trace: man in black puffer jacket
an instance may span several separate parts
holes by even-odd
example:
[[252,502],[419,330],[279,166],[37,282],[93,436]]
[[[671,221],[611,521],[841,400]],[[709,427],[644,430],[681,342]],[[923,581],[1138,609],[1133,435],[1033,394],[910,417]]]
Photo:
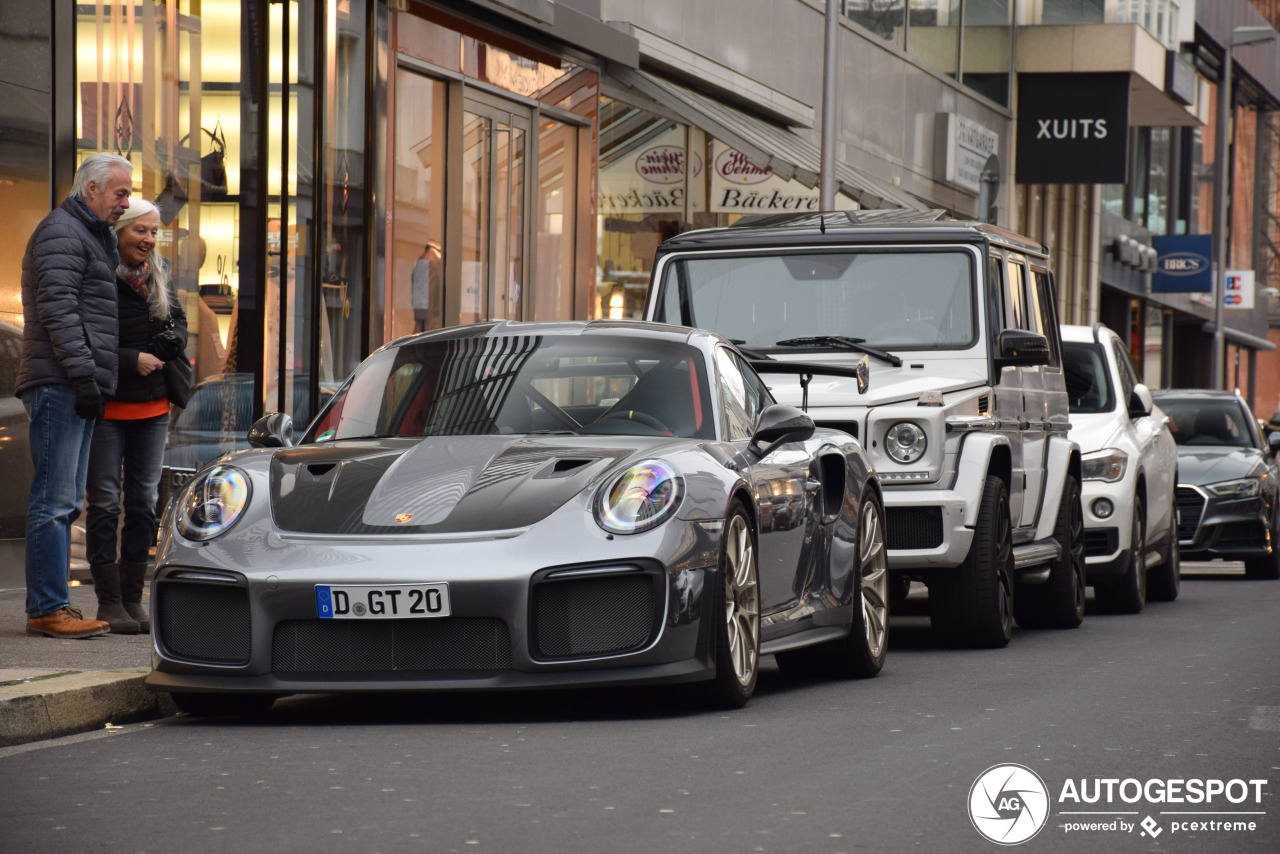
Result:
[[71,525],[83,509],[89,452],[95,421],[103,412],[103,395],[115,391],[117,376],[117,323],[116,268],[119,262],[113,224],[130,204],[132,164],[114,154],[98,153],[87,157],[76,173],[71,195],[38,225],[27,246],[22,265],[23,343],[16,388],[30,419],[30,445],[34,468],[26,526],[26,594],[27,633],[62,638],[90,637],[107,633],[107,623],[87,619],[69,604],[68,573]]

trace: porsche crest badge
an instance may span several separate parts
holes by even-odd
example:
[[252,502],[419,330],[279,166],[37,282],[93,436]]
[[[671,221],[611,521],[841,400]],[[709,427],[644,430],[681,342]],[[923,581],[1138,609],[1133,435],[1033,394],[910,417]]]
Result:
[[412,520],[414,513],[398,513],[395,517],[396,524],[405,524]]

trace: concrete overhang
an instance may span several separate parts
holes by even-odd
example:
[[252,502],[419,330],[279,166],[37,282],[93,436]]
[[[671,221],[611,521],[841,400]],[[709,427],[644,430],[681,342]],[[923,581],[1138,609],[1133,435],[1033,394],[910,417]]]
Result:
[[1165,90],[1167,50],[1162,43],[1136,24],[1107,24],[1045,25],[1024,26],[1017,29],[1016,68],[1019,73],[1128,73],[1130,80],[1130,126],[1194,126],[1206,124],[1208,120],[1207,84],[1197,80],[1194,99],[1190,105],[1183,104]]

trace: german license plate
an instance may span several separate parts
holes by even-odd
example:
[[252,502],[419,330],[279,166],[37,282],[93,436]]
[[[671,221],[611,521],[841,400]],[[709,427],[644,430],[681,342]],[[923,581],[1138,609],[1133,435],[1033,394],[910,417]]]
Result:
[[315,590],[319,619],[398,619],[444,617],[450,616],[449,590],[446,583],[395,585],[350,585],[344,586],[316,585]]

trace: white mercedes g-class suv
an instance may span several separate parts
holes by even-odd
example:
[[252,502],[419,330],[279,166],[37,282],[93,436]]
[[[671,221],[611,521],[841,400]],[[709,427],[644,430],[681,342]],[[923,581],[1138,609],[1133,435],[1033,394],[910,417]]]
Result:
[[927,584],[932,625],[937,641],[948,646],[1002,647],[1010,641],[1015,618],[1022,627],[1072,628],[1081,624],[1086,596],[1080,448],[1068,438],[1069,416],[1052,279],[1045,246],[990,224],[946,220],[941,212],[857,211],[748,217],[729,227],[688,232],[663,242],[656,255],[646,313],[649,320],[711,329],[734,341],[781,401],[805,407],[816,422],[857,436],[871,457],[884,487],[888,560],[897,597],[906,597],[912,579]]

